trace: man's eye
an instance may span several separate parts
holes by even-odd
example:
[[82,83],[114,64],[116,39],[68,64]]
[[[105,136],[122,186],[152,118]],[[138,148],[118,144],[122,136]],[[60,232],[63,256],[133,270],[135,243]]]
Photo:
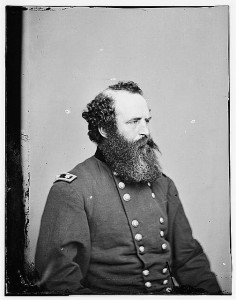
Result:
[[129,124],[134,124],[138,123],[139,120],[133,120],[129,121]]

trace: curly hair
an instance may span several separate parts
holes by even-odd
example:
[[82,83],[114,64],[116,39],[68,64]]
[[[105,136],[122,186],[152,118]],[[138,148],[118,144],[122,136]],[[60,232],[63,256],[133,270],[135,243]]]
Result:
[[98,127],[102,127],[105,129],[114,128],[116,125],[116,116],[114,104],[114,99],[111,94],[107,93],[109,91],[126,91],[130,93],[143,95],[142,91],[137,84],[132,81],[119,81],[117,84],[108,86],[108,88],[102,92],[97,95],[89,104],[88,102],[86,109],[83,111],[82,116],[88,123],[88,133],[90,140],[98,144],[102,141],[103,138],[99,132]]

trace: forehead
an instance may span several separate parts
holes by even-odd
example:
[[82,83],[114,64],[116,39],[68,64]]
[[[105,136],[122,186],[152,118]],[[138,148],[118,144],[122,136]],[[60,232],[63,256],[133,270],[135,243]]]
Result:
[[120,117],[124,119],[129,119],[139,117],[143,117],[148,118],[150,115],[149,109],[147,103],[147,102],[143,96],[139,94],[133,94],[126,91],[119,91],[113,92],[112,90],[112,96],[115,101],[114,102],[115,109],[117,117]]

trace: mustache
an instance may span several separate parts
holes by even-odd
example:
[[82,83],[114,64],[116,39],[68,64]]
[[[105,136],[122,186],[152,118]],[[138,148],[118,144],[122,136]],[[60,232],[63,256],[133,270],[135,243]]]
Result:
[[145,147],[143,146],[147,145],[151,148],[158,151],[160,154],[161,152],[158,146],[150,136],[146,136],[142,138],[135,142],[135,145],[138,147]]

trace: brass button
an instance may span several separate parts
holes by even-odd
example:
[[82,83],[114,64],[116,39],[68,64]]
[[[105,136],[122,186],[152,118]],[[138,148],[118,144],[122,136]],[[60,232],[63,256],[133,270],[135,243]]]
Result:
[[137,241],[141,241],[142,239],[142,235],[140,234],[136,234],[135,237],[136,242]]
[[123,182],[119,182],[118,186],[119,186],[120,189],[124,189],[125,188],[125,184]]
[[133,220],[132,223],[131,223],[133,227],[138,227],[139,223],[137,220]]
[[164,235],[164,231],[160,231],[160,236],[163,237]]
[[165,250],[167,249],[167,244],[163,243],[165,244],[162,244],[162,249]]
[[144,276],[148,276],[150,272],[148,271],[150,270],[143,270],[142,272]]
[[146,282],[145,285],[148,289],[149,288],[152,286],[151,282]]
[[167,268],[163,268],[162,273],[165,274],[166,273],[168,269]]
[[164,221],[163,217],[160,217],[160,223],[163,224],[164,222]]
[[168,280],[166,279],[167,280],[163,280],[163,285],[164,285],[168,284]]
[[130,201],[131,198],[129,194],[124,194],[123,197],[124,201]]
[[142,254],[145,250],[144,246],[140,246],[139,249],[139,250]]
[[150,188],[151,184],[151,183],[149,182],[147,183]]
[[153,192],[152,194],[152,198],[155,198],[155,194]]

